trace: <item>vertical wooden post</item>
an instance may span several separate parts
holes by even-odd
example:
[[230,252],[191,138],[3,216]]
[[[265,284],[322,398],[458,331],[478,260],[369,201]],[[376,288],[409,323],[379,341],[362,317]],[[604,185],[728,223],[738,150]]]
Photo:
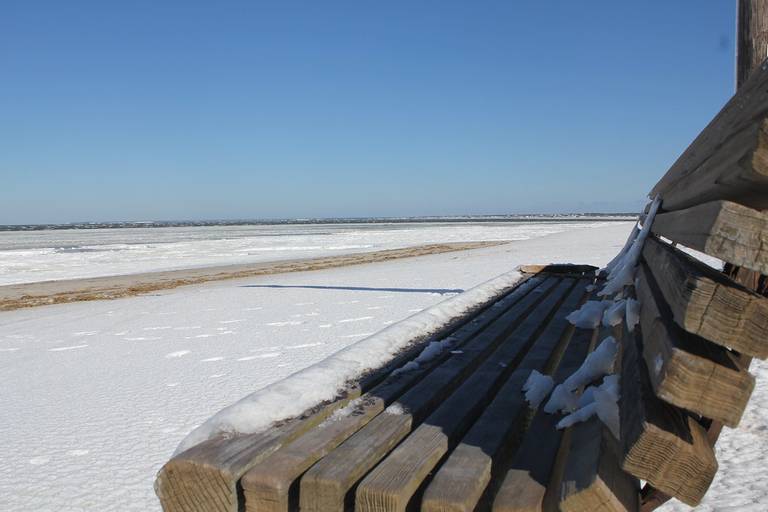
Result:
[[[759,67],[768,56],[768,0],[737,0],[738,4],[737,13],[736,56],[736,83],[737,89],[747,80],[752,72]],[[768,296],[768,280],[759,273],[748,269],[726,264],[723,271],[736,281],[751,289]]]
[[768,56],[768,0],[738,0],[737,18],[736,67],[736,78],[737,90],[746,81],[749,76]]

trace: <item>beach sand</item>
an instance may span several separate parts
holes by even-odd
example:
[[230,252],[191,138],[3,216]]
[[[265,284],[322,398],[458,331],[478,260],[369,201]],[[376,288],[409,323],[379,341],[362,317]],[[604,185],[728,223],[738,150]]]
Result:
[[396,249],[384,250],[327,257],[299,259],[217,266],[101,277],[37,282],[0,286],[0,312],[45,305],[83,301],[116,299],[206,282],[284,273],[325,269],[378,262],[487,247],[509,243],[508,241],[479,241],[432,244]]

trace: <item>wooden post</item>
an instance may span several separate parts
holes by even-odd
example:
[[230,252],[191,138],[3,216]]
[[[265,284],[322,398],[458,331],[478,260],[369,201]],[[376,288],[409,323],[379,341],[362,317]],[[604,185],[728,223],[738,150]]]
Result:
[[[736,86],[737,90],[744,84],[754,70],[758,68],[768,56],[768,0],[738,0],[737,14],[736,57]],[[728,264],[726,264],[723,271],[734,280],[759,293],[768,296],[768,281],[765,276],[755,271]]]
[[746,80],[749,76],[768,56],[768,0],[738,0],[737,25],[736,86],[737,90]]

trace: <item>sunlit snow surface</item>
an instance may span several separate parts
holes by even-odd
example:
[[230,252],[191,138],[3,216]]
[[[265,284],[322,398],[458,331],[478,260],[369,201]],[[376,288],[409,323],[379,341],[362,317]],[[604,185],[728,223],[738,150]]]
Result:
[[[152,486],[155,473],[189,430],[223,407],[251,392],[318,361],[380,329],[522,263],[566,261],[603,265],[622,247],[632,224],[613,223],[587,229],[573,230],[496,247],[359,266],[214,283],[114,301],[76,303],[0,313],[0,511],[160,511]],[[739,430],[726,430],[719,448],[720,471],[703,509],[765,510],[767,489],[761,466],[767,452],[768,368],[756,361],[757,389]]]
[[329,256],[414,246],[433,243],[510,240],[524,240],[575,229],[586,229],[606,225],[606,221],[580,221],[576,222],[508,222],[416,224],[403,223],[391,224],[263,225],[110,229],[92,229],[0,232],[0,285],[17,283],[137,273],[197,267]]

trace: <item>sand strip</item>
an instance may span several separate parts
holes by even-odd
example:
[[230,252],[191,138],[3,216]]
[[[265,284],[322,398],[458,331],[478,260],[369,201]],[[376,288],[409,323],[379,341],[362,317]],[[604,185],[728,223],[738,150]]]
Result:
[[390,260],[501,245],[509,241],[483,241],[434,244],[403,248],[318,258],[300,259],[175,270],[126,275],[39,282],[0,286],[0,312],[23,308],[80,301],[114,299],[205,282],[291,272],[308,271],[385,261]]

